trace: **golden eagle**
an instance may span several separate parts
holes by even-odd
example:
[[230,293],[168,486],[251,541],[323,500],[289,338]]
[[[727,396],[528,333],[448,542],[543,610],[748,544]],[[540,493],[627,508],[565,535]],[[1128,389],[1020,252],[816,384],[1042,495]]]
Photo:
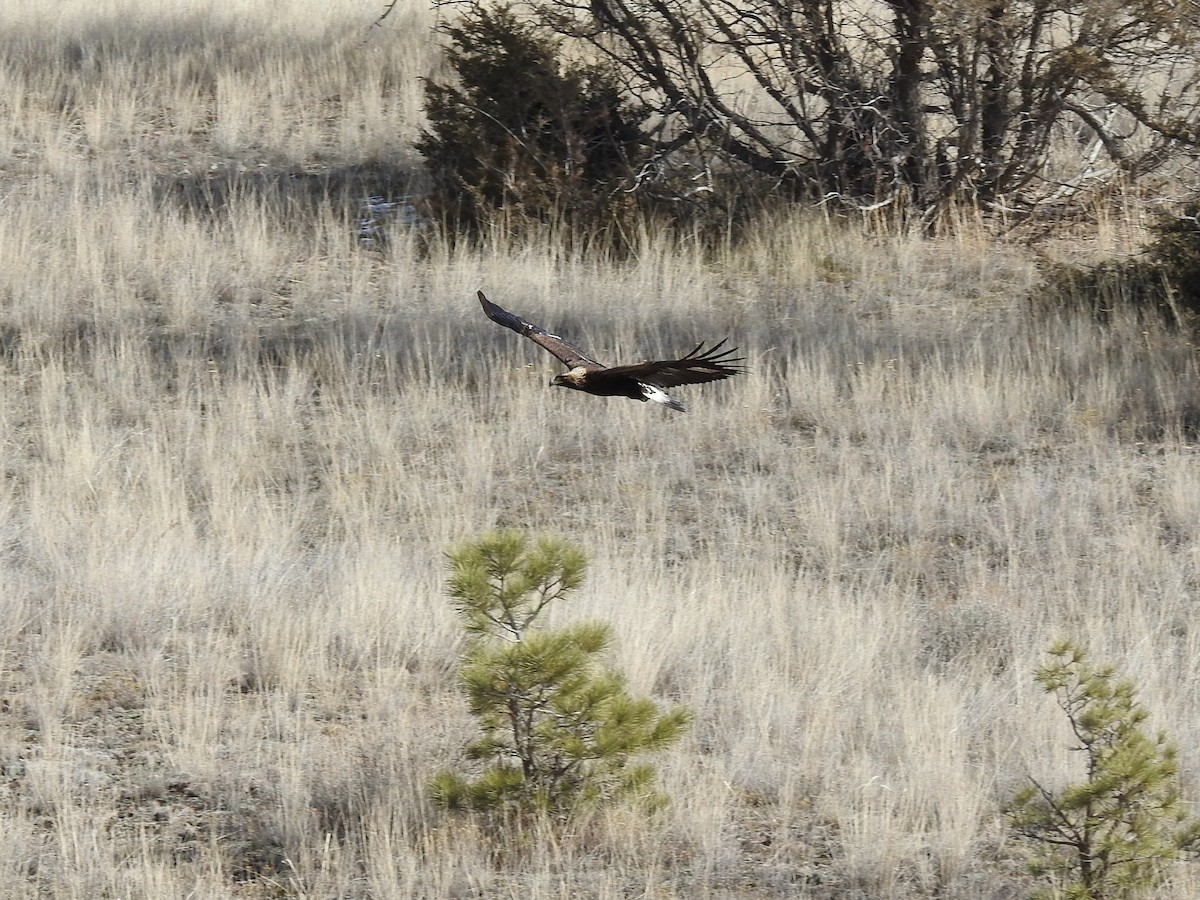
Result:
[[477,296],[488,318],[497,323],[527,337],[548,351],[568,367],[569,371],[556,376],[549,384],[600,396],[621,396],[646,402],[651,400],[678,411],[685,411],[685,407],[663,390],[675,386],[720,380],[746,371],[741,357],[733,357],[737,347],[721,351],[725,339],[705,351],[703,342],[682,358],[608,367],[590,358],[565,340],[502,309],[487,299],[480,290]]

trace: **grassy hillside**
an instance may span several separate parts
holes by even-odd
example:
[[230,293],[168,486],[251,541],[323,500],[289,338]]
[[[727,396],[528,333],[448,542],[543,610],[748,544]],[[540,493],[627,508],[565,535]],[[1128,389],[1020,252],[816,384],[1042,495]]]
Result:
[[[627,263],[561,255],[548,242],[454,251],[407,233],[384,255],[354,240],[359,198],[407,190],[420,111],[419,79],[435,70],[428,10],[411,2],[373,31],[371,3],[214,1],[210,4],[10,0],[0,8],[0,467],[0,898],[883,897],[1008,898],[1028,892],[1022,864],[998,808],[1032,773],[1053,786],[1081,777],[1063,717],[1031,679],[1052,637],[1072,636],[1137,680],[1153,721],[1179,742],[1189,796],[1200,790],[1200,634],[1194,623],[1200,576],[1200,479],[1193,440],[1200,409],[1195,349],[1182,338],[1120,316],[1107,330],[1080,316],[1031,317],[1025,299],[1037,282],[1031,254],[967,224],[943,241],[879,235],[808,212],[764,225],[745,245],[712,254],[654,237]],[[473,728],[453,679],[461,639],[442,587],[445,548],[498,525],[562,533],[591,554],[591,579],[564,614],[612,622],[632,689],[695,711],[693,734],[657,762],[673,805],[654,823],[621,813],[500,856],[474,827],[432,810],[425,781],[457,760]],[[724,384],[680,389],[688,414],[550,389],[555,360],[481,315],[475,290],[580,343],[604,360],[638,360],[727,336],[746,352],[752,373]],[[1180,865],[1162,897],[1200,896],[1200,871]],[[1091,245],[1124,251],[1116,229],[1097,228]]]

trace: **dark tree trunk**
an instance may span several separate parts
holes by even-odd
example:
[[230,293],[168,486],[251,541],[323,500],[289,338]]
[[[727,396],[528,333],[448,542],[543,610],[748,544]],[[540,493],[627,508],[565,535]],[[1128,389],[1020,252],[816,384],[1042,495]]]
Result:
[[1004,150],[1005,138],[1009,131],[1010,109],[1012,41],[1003,22],[1006,6],[1002,0],[989,7],[981,29],[982,54],[988,64],[980,85],[980,150],[982,174],[979,183],[980,199],[992,201],[1003,189],[1001,181],[1005,158]]
[[924,207],[936,192],[929,183],[929,164],[928,141],[922,93],[922,60],[926,50],[928,15],[926,0],[893,0],[897,47],[893,86],[895,109],[895,126],[899,132],[899,175],[918,207]]

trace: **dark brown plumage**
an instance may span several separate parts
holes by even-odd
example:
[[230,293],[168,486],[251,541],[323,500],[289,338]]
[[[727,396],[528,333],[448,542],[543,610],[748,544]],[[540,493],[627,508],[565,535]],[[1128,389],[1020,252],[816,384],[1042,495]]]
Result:
[[600,396],[621,396],[645,402],[651,400],[678,411],[685,411],[684,406],[665,393],[665,388],[688,384],[703,383],[722,379],[746,372],[742,358],[733,356],[737,349],[733,348],[722,351],[725,339],[706,350],[702,342],[682,358],[608,367],[589,357],[567,341],[500,308],[479,291],[477,296],[488,318],[501,325],[527,337],[548,351],[566,365],[570,370],[555,377],[550,384]]

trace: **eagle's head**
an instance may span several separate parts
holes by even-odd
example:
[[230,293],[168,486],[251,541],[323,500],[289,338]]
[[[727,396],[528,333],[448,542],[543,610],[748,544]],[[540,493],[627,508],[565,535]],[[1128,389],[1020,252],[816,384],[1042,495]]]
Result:
[[550,383],[551,386],[560,386],[580,390],[584,389],[587,379],[587,369],[581,366],[578,366],[568,371],[555,376]]

